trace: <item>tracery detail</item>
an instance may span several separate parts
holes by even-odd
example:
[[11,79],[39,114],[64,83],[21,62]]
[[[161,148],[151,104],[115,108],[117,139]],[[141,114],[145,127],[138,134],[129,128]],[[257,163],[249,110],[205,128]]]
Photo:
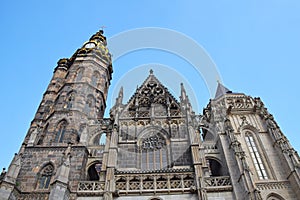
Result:
[[144,169],[160,169],[164,168],[168,166],[168,157],[166,141],[160,134],[155,134],[143,139],[142,138],[140,149],[141,157],[140,162],[141,160],[141,168]]
[[53,174],[54,168],[51,164],[49,164],[45,166],[41,172],[38,183],[38,188],[41,189],[48,189],[49,187],[51,178]]
[[143,139],[142,144],[142,146],[143,150],[158,150],[165,146],[166,144],[165,140],[160,136],[159,135],[155,135],[150,137],[149,137],[145,139]]

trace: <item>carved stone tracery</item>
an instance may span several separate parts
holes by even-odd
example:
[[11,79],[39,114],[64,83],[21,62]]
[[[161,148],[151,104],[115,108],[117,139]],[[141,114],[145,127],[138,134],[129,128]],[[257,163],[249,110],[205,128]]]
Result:
[[156,135],[153,135],[149,137],[142,139],[142,143],[141,148],[144,150],[157,150],[163,148],[165,145],[166,147],[166,141],[158,134],[154,134]]

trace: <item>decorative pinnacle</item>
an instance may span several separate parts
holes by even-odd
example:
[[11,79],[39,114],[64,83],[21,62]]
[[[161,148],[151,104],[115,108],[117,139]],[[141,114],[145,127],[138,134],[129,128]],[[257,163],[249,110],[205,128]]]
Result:
[[151,68],[149,72],[150,72],[150,75],[153,75],[153,70]]
[[102,35],[104,32],[104,28],[108,28],[105,26],[101,26],[101,30],[100,31]]

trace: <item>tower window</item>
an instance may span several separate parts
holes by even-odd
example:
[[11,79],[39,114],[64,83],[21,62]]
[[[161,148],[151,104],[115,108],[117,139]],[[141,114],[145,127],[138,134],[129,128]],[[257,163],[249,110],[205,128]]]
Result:
[[96,87],[97,87],[98,79],[99,81],[100,76],[98,72],[94,72],[93,76],[92,74],[91,84]]
[[247,145],[249,149],[251,157],[253,161],[256,171],[258,175],[259,179],[268,179],[268,177],[264,166],[262,160],[255,143],[254,140],[253,136],[251,134],[247,133],[245,138],[246,140]]
[[69,94],[66,100],[64,107],[65,108],[69,109],[73,107],[74,102],[75,98],[75,95],[73,91],[71,94]]
[[67,123],[66,121],[62,121],[58,126],[56,133],[55,140],[53,141],[61,143],[63,140],[65,134]]
[[85,69],[82,68],[78,69],[76,76],[76,81],[80,81],[82,79],[84,70]]
[[49,187],[51,178],[53,174],[54,167],[50,164],[49,164],[45,166],[42,170],[40,174],[40,176],[38,182],[38,188],[41,189],[48,189]]
[[94,95],[88,95],[85,106],[85,112],[89,115],[92,113],[90,112],[94,110],[93,109],[95,106],[95,100],[93,96]]

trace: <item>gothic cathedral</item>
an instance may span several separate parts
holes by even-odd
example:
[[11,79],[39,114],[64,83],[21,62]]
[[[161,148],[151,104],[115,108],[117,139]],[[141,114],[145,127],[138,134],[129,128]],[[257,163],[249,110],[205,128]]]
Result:
[[0,200],[84,200],[127,200],[131,199],[142,200],[180,200],[184,199],[199,200],[300,200],[300,158],[260,99],[251,97],[241,93],[232,92],[219,83],[215,97],[203,110],[201,115],[194,113],[183,84],[179,85],[181,93],[179,98],[174,97],[156,77],[152,70],[125,105],[122,87],[114,105],[110,110],[110,118],[104,118],[107,96],[113,71],[111,58],[102,30],[95,34],[69,59],[60,59],[19,152],[14,157],[7,171],[3,170],[0,179]]

